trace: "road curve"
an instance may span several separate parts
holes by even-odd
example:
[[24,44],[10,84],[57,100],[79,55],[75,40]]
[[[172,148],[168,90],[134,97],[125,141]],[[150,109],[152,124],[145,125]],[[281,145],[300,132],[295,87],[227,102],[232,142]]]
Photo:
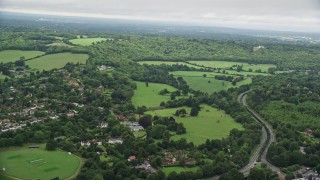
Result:
[[[246,91],[238,96],[238,102],[242,104],[252,116],[254,119],[263,125],[262,135],[261,142],[251,158],[249,162],[246,166],[239,170],[241,172],[245,174],[252,168],[259,159],[259,155],[261,152],[261,162],[266,164],[271,170],[275,172],[280,176],[284,176],[280,169],[267,161],[266,156],[269,147],[270,147],[271,143],[276,142],[276,140],[274,132],[272,127],[260,114],[255,111],[249,106],[247,105],[246,101],[247,95],[249,91]],[[265,146],[265,148],[264,149],[261,147]]]

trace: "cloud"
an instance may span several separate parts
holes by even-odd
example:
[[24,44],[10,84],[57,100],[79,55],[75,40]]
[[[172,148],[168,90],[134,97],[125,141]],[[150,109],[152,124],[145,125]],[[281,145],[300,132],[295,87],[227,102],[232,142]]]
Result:
[[39,12],[53,14],[65,14],[79,16],[85,16],[111,18],[144,19],[151,20],[156,20],[175,21],[188,23],[200,23],[206,25],[214,25],[218,24],[232,26],[274,28],[283,27],[288,29],[293,28],[301,30],[310,30],[319,31],[320,27],[320,1],[316,0],[231,0],[224,1],[218,0],[89,0],[5,0],[0,0],[0,6],[2,10],[19,11],[26,11],[35,13]]

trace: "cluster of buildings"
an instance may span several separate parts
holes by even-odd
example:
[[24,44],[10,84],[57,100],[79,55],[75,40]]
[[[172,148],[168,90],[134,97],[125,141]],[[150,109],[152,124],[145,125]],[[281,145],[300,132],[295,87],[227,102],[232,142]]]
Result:
[[[86,146],[88,147],[92,145],[93,144],[98,145],[102,145],[103,140],[100,140],[94,139],[90,141],[82,141],[80,142],[81,146]],[[123,139],[121,138],[115,138],[109,137],[111,138],[107,138],[105,141],[106,143],[111,144],[121,144],[123,143]]]
[[174,152],[165,152],[162,160],[162,164],[163,166],[174,165],[179,165],[179,161],[182,159],[184,160],[184,164],[187,165],[192,165],[196,164],[196,162],[193,158],[189,158],[186,153],[185,153],[182,151],[178,151]]
[[310,168],[305,166],[301,166],[299,170],[298,170],[294,173],[295,177],[299,177],[293,180],[320,180],[320,175],[319,173],[315,171],[310,169]]
[[128,127],[132,130],[131,131],[135,132],[144,130],[144,129],[138,122],[134,122],[124,121],[125,122],[120,122],[121,125]]
[[134,168],[139,169],[144,169],[146,173],[151,174],[157,172],[157,170],[151,166],[149,162],[146,160],[141,164],[137,164],[139,165],[134,166]]
[[1,132],[13,131],[19,129],[23,128],[23,127],[27,126],[27,123],[33,124],[38,123],[44,120],[40,118],[35,118],[19,123],[12,120],[6,119],[0,120],[1,124]]

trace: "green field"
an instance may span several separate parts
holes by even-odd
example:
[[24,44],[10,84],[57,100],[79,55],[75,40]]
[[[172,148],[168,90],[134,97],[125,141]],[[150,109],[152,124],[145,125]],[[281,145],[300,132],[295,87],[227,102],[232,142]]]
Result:
[[63,53],[59,53],[57,54],[53,54],[47,55],[28,61],[26,61],[26,66],[27,64],[30,68],[40,70],[51,70],[55,68],[60,68],[64,67],[67,63],[80,63],[84,64],[88,58],[88,55],[86,54],[81,54]]
[[250,69],[252,69],[254,71],[260,69],[263,71],[261,72],[268,72],[268,69],[271,67],[276,67],[275,65],[269,64],[250,64],[241,62],[237,62],[221,61],[187,61],[190,63],[205,67],[216,68],[228,68],[232,67],[236,65],[241,65],[243,66],[243,70],[247,71]]
[[204,73],[206,76],[207,77],[224,76],[240,76],[240,74],[232,75],[234,74],[226,74],[213,72],[209,72],[193,71],[174,71],[169,73],[175,76],[190,77],[203,77]]
[[91,43],[95,43],[101,41],[106,40],[106,38],[83,38],[79,39],[71,39],[70,42],[76,45],[88,46],[93,44]]
[[7,76],[8,78],[8,76],[1,74],[0,75],[0,80],[2,80],[6,78]]
[[[19,178],[24,179],[51,179],[55,177],[60,177],[60,179],[64,179],[71,176],[76,173],[77,168],[80,164],[81,159],[74,155],[70,155],[66,152],[62,151],[47,151],[42,148],[38,149],[32,149],[25,147],[20,148],[12,148],[1,151],[0,161],[1,167],[1,173],[3,173],[2,168],[5,168],[5,174]],[[0,176],[1,179],[4,176]]]
[[154,83],[147,83],[149,84],[148,87],[146,86],[145,82],[141,82],[135,81],[136,85],[137,83],[137,88],[134,92],[134,97],[133,95],[132,101],[133,105],[138,106],[155,107],[159,107],[161,102],[166,102],[170,100],[170,94],[164,95],[160,95],[159,92],[164,89],[166,89],[170,92],[176,91],[177,89],[171,86],[166,84]]
[[70,47],[75,47],[73,46],[72,46],[63,42],[56,42],[52,43],[45,46],[57,46]]
[[16,61],[20,59],[20,57],[24,56],[26,60],[27,59],[32,58],[37,56],[42,55],[45,53],[41,51],[30,51],[12,50],[3,50],[5,51],[0,51],[0,64],[1,62],[3,63],[12,62]]
[[[242,81],[238,82],[235,86],[230,82],[228,81],[218,80],[214,78],[195,77],[183,77],[183,78],[192,89],[197,90],[211,94],[211,93],[218,92],[224,90],[226,90],[233,87],[239,87],[242,85],[253,83],[251,78],[248,78]],[[210,84],[209,82],[210,80]]]
[[139,61],[138,63],[142,65],[142,64],[153,65],[163,65],[161,64],[170,65],[178,65],[176,64],[181,65],[185,65],[189,67],[198,68],[196,69],[201,69],[201,67],[193,65],[183,62],[177,62],[161,61]]
[[190,171],[191,172],[195,172],[200,168],[198,167],[182,167],[177,166],[173,167],[165,167],[161,169],[166,175],[168,175],[172,172],[175,171],[177,173]]
[[[183,123],[186,128],[187,133],[182,135],[176,135],[171,137],[174,141],[182,138],[186,138],[188,142],[192,142],[197,145],[204,143],[208,139],[220,139],[224,138],[228,136],[230,131],[235,128],[242,130],[243,128],[241,124],[235,122],[233,118],[225,113],[223,110],[219,110],[210,106],[206,105],[201,105],[201,111],[197,117],[174,117],[177,122]],[[148,111],[144,113],[146,114],[164,116],[170,116],[175,113],[177,109],[185,108],[188,113],[190,112],[190,108],[186,107],[182,107],[180,108],[173,108],[160,110]]]

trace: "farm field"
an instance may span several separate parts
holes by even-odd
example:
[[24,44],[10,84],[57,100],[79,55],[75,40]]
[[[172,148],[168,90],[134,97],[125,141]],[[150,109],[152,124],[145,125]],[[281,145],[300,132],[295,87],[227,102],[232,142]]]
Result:
[[19,148],[12,148],[1,151],[0,162],[2,168],[5,168],[5,174],[19,178],[24,179],[51,179],[58,176],[61,180],[71,176],[75,173],[77,169],[80,164],[80,159],[74,155],[70,155],[66,152],[62,151],[45,151],[43,146],[38,149],[31,149],[27,147],[23,147]]
[[[220,139],[224,138],[228,136],[230,131],[235,128],[242,130],[243,128],[241,124],[235,122],[233,118],[225,113],[225,112],[212,107],[207,105],[201,105],[201,110],[197,117],[174,117],[177,122],[183,123],[188,133],[180,135],[175,135],[171,137],[174,140],[178,140],[182,138],[186,138],[188,142],[192,142],[197,145],[204,143],[208,139]],[[175,113],[177,109],[185,108],[188,113],[190,112],[190,108],[186,107],[181,107],[179,108],[173,108],[160,110],[148,111],[144,113],[146,114],[164,116],[170,116]]]
[[268,72],[268,69],[271,67],[276,67],[275,65],[269,64],[251,64],[240,62],[221,61],[220,61],[187,61],[190,63],[205,67],[216,68],[227,68],[232,67],[235,65],[242,65],[244,70],[249,71],[247,70],[251,69],[254,71],[260,69],[263,71],[261,72]]
[[101,41],[106,40],[106,38],[83,38],[79,39],[71,39],[70,42],[76,45],[88,46],[93,44],[91,43],[95,43]]
[[3,50],[5,51],[0,51],[0,64],[1,62],[3,63],[14,62],[20,59],[20,57],[24,56],[26,60],[27,59],[32,58],[37,56],[45,54],[45,52],[39,51],[30,51],[12,50]]
[[58,46],[71,47],[75,47],[73,46],[72,46],[63,42],[56,42],[52,43],[45,46]]
[[178,166],[174,167],[165,167],[161,169],[166,175],[168,175],[172,172],[175,171],[177,173],[191,171],[191,172],[195,172],[200,168],[198,167],[181,167]]
[[139,61],[138,63],[142,65],[144,64],[151,65],[159,65],[163,64],[168,65],[172,65],[170,66],[178,64],[179,65],[185,65],[189,67],[192,67],[197,69],[201,69],[202,67],[197,66],[193,65],[183,62],[177,62],[161,61]]
[[[192,89],[202,91],[210,94],[216,92],[223,91],[221,90],[226,90],[233,87],[239,87],[239,86],[252,83],[252,79],[250,78],[248,78],[244,80],[239,82],[234,86],[233,86],[231,82],[228,81],[218,80],[213,77],[194,77],[182,76],[183,78]],[[210,80],[210,84],[209,82]]]
[[51,70],[55,68],[60,68],[64,67],[67,63],[80,63],[84,64],[88,58],[88,55],[86,54],[81,54],[63,53],[59,53],[57,54],[52,54],[44,56],[28,61],[26,61],[26,66],[27,64],[30,68],[40,70]]
[[175,76],[180,76],[185,77],[183,76],[190,77],[203,77],[204,73],[206,76],[207,77],[224,76],[224,75],[227,76],[241,76],[239,75],[223,74],[224,73],[209,72],[193,71],[174,71],[169,73]]
[[132,101],[133,105],[138,106],[155,107],[159,107],[161,102],[166,102],[170,100],[170,94],[164,95],[160,95],[159,92],[164,89],[166,89],[170,92],[176,91],[177,89],[171,86],[166,84],[154,83],[148,83],[148,88],[145,83],[145,82],[134,81],[137,85],[137,89],[134,92],[134,97],[133,95]]

